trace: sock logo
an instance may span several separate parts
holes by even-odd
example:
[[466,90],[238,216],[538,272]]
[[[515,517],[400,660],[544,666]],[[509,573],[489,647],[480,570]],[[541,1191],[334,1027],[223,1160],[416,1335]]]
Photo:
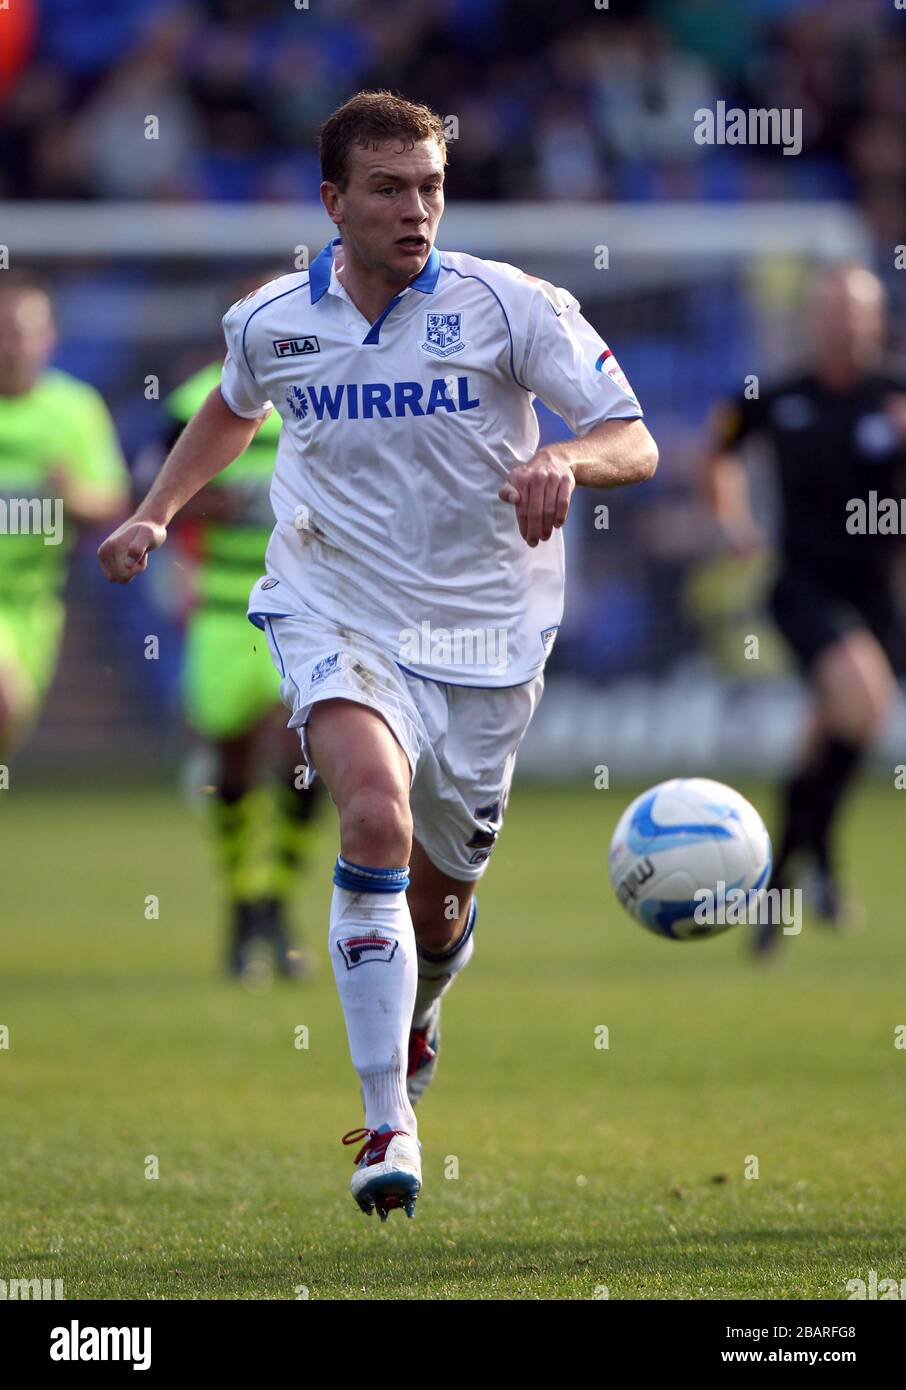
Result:
[[394,957],[398,944],[394,939],[376,933],[368,936],[360,935],[339,940],[337,945],[349,971],[368,961],[382,961],[388,964]]

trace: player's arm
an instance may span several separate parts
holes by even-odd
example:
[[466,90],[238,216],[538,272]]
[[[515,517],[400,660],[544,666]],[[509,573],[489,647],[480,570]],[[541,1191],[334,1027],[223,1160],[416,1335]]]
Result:
[[105,574],[111,582],[126,583],[146,568],[148,553],[166,541],[166,529],[175,514],[210,481],[246,449],[269,413],[266,409],[253,418],[237,415],[226,405],[219,388],[214,388],[184,429],[147,494],[132,516],[106,539],[99,549],[98,556]]
[[532,277],[521,276],[508,286],[517,382],[534,393],[565,420],[577,438],[543,447],[529,460],[513,468],[497,495],[515,506],[520,533],[530,547],[549,539],[554,529],[564,524],[575,487],[613,488],[647,480],[654,474],[658,460],[658,448],[643,422],[641,406],[610,348],[581,314],[578,302],[567,292]]
[[654,475],[658,460],[657,445],[641,419],[606,419],[594,426],[583,437],[546,446],[525,463],[514,468],[499,492],[500,499],[515,504],[520,533],[531,547],[549,539],[554,529],[564,524],[575,486],[606,489],[646,481]]
[[745,555],[765,546],[765,538],[754,519],[751,506],[748,469],[737,448],[752,427],[746,419],[744,408],[739,404],[721,404],[713,410],[709,426],[709,442],[702,469],[701,482],[705,504],[718,523],[731,549]]
[[227,523],[234,522],[242,517],[242,510],[235,490],[231,491],[215,484],[208,484],[181,508],[180,519],[185,522],[198,521]]
[[[133,471],[136,498],[147,491],[160,472],[168,456],[186,427],[187,421],[168,419],[167,427],[160,437],[145,445],[137,456]],[[219,485],[215,481],[206,485],[182,506],[178,516],[178,524],[190,523],[196,520],[227,522],[234,520],[237,512],[236,501],[231,491]]]

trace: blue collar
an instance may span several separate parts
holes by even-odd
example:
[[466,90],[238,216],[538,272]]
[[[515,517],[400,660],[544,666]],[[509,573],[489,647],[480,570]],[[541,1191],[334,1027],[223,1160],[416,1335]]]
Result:
[[[333,248],[340,244],[341,238],[337,238],[324,247],[310,266],[310,287],[311,303],[315,305],[323,296],[329,287],[333,260]],[[441,257],[435,245],[431,251],[423,269],[408,287],[424,293],[434,293],[441,268]]]
[[434,293],[441,268],[441,257],[437,247],[433,246],[423,269],[409,287],[424,293]]

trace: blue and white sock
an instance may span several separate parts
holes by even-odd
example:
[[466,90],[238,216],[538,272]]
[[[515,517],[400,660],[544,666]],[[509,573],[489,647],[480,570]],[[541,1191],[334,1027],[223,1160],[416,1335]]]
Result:
[[351,863],[340,856],[336,861],[330,919],[329,947],[347,1030],[352,1061],[363,1087],[366,1127],[376,1129],[382,1124],[417,1135],[417,1124],[406,1090],[409,1030],[415,999],[417,970],[415,938],[405,891],[409,883],[408,868],[372,868]]
[[473,931],[477,915],[477,902],[473,897],[463,932],[457,941],[445,951],[439,953],[429,952],[420,946],[417,947],[418,968],[418,979],[412,1023],[412,1028],[423,1028],[428,1024],[433,1005],[450,986],[455,978],[471,959],[474,951],[474,938]]

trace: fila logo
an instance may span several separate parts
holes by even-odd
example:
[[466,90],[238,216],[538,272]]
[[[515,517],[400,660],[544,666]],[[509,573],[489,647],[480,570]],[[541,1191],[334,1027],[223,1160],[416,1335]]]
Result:
[[381,961],[388,963],[393,959],[399,942],[395,940],[376,933],[372,935],[352,937],[339,940],[338,947],[348,969],[353,969],[369,961]]
[[309,335],[309,336],[287,340],[273,340],[273,345],[276,355],[280,357],[306,355],[321,352],[317,336]]

